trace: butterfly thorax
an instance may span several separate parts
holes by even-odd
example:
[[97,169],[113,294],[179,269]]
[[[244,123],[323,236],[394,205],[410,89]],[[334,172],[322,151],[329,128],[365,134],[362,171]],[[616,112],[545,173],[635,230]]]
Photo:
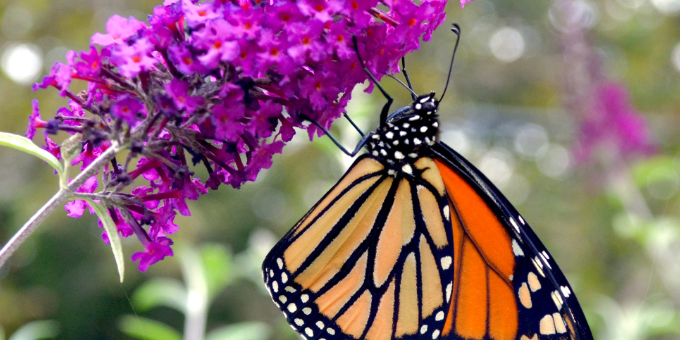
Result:
[[380,160],[390,168],[388,172],[393,176],[400,171],[409,173],[411,168],[405,165],[416,161],[422,153],[420,149],[434,145],[439,125],[437,118],[438,101],[434,97],[434,92],[416,98],[411,105],[398,110],[391,114],[384,125],[370,136],[367,145],[370,154]]

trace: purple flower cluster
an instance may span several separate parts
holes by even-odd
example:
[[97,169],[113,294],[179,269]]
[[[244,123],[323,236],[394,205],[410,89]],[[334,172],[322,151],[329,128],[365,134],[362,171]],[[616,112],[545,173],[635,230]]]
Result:
[[[71,163],[84,168],[116,141],[129,145],[130,152],[124,162],[113,161],[103,170],[102,184],[93,179],[80,189],[78,195],[98,200],[107,206],[121,236],[137,235],[147,251],[133,254],[133,260],[140,260],[139,269],[144,271],[152,264],[172,254],[170,235],[176,231],[175,214],[190,215],[186,202],[226,184],[237,188],[245,182],[255,180],[260,170],[272,166],[272,159],[296,133],[295,128],[307,129],[311,138],[322,133],[313,125],[303,125],[303,116],[326,127],[343,114],[353,88],[367,78],[361,68],[352,43],[353,35],[357,38],[359,51],[372,72],[378,76],[398,71],[398,59],[419,46],[419,39],[429,40],[433,30],[443,22],[446,0],[237,0],[219,0],[204,2],[193,0],[166,0],[163,6],[156,7],[146,22],[114,16],[109,19],[105,33],[94,34],[88,51],[67,53],[67,64],[56,63],[49,74],[33,89],[53,87],[70,102],[47,121],[42,120],[35,104],[27,135],[31,139],[38,128],[44,129],[48,150],[58,156],[60,147],[47,136],[60,131],[82,134],[82,152]],[[67,206],[69,216],[79,217],[89,205],[84,201],[74,201]],[[87,91],[72,93],[68,86],[74,79],[87,81]],[[201,180],[189,169],[200,164],[208,169],[209,177]],[[145,185],[131,184],[140,177],[146,180]]]
[[609,147],[614,147],[619,155],[624,157],[638,154],[649,154],[656,150],[644,118],[638,114],[629,99],[626,87],[614,82],[606,81],[596,87],[590,112],[580,123],[578,143],[573,151],[577,160],[581,162],[588,160],[600,145],[605,144]]

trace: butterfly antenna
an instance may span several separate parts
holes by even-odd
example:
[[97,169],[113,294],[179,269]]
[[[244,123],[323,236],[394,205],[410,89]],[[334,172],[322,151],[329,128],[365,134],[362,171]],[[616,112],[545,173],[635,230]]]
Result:
[[439,100],[439,102],[441,102],[446,92],[451,78],[452,68],[454,63],[455,57],[457,50],[459,44],[461,31],[459,26],[457,23],[453,23],[452,32],[457,36],[455,45],[453,53],[451,60],[450,67],[448,72],[447,81],[445,87]]
[[408,85],[408,89],[410,90],[412,96],[412,100],[415,101],[417,96],[415,92],[414,91],[413,87],[407,72],[406,69],[405,61],[405,57],[402,57],[401,59],[402,67],[402,71],[404,75]]
[[392,75],[388,75],[388,76],[396,81],[400,84],[410,92],[413,99],[415,102],[416,96],[416,95],[412,88],[411,88],[399,79]]

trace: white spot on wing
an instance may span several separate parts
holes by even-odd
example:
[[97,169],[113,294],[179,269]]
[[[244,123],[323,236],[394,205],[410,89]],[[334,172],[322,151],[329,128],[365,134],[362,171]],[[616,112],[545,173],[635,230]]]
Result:
[[297,306],[293,303],[292,303],[288,305],[287,308],[289,312],[294,313],[297,311]]
[[284,284],[288,281],[288,277],[286,273],[282,273],[281,276],[281,280],[283,284],[284,282]]
[[570,291],[569,287],[565,286],[561,286],[560,288],[562,292],[562,293],[565,297],[569,297],[571,295],[571,291]]
[[556,331],[559,333],[566,333],[567,329],[564,321],[562,317],[559,313],[553,313],[553,317],[555,325]]
[[283,268],[283,264],[284,264],[282,259],[280,258],[277,259],[277,264],[280,270],[281,269]]
[[417,138],[414,138],[413,141],[414,141],[414,145],[419,145],[423,142],[419,139]]
[[295,324],[299,326],[303,326],[304,325],[304,321],[302,319],[296,318],[294,321]]
[[551,296],[558,310],[561,310],[563,302],[563,301],[558,291],[553,291],[551,294]]
[[278,293],[278,284],[275,280],[272,284],[272,289],[273,287],[274,292]]
[[445,205],[443,209],[443,211],[445,218],[447,221],[450,220],[450,209],[449,205]]
[[425,133],[428,129],[428,127],[427,126],[423,126],[420,128],[420,132]]
[[549,314],[543,317],[540,321],[539,326],[540,333],[546,335],[551,335],[556,333],[553,317]]
[[449,283],[446,288],[446,298],[448,304],[450,301],[451,296],[452,292],[452,283]]
[[281,303],[286,303],[287,301],[287,297],[283,295],[282,295],[280,296],[279,297],[279,301],[281,301]]
[[335,330],[332,328],[328,328],[327,331],[330,335],[335,335]]
[[515,256],[524,256],[524,252],[523,251],[516,240],[514,238],[512,241],[512,246],[513,252]]
[[402,171],[410,175],[412,175],[412,167],[408,164],[406,164],[402,166]]
[[399,151],[395,151],[394,156],[395,158],[399,160],[404,159],[404,154]]
[[420,330],[421,335],[422,334],[425,334],[427,331],[428,327],[427,325],[423,325]]
[[390,131],[391,132],[387,132],[385,135],[386,138],[391,139],[393,138],[394,134],[394,133]]
[[445,270],[449,269],[452,263],[452,257],[450,256],[446,256],[441,259],[441,264],[443,269]]
[[432,339],[437,339],[439,336],[440,335],[440,331],[439,330],[435,330],[432,335]]
[[286,286],[285,288],[285,292],[286,291],[290,293],[295,293],[296,291],[296,289],[292,287],[288,286]]
[[316,325],[319,329],[323,329],[325,325],[324,324],[322,321],[318,321],[317,320]]
[[302,310],[305,315],[310,315],[312,311],[312,309],[308,307],[304,308],[302,309],[304,310]]
[[312,329],[310,329],[309,327],[305,329],[305,335],[306,333],[309,337],[313,337],[314,333],[313,333]]
[[302,294],[301,296],[301,300],[304,304],[305,303],[309,300],[309,296],[306,294]]
[[514,229],[518,232],[516,233],[520,233],[520,229],[515,220],[513,219],[515,218],[510,217],[509,220]]
[[532,258],[531,260],[537,270],[542,277],[545,277],[545,275],[542,269],[542,265],[539,266],[539,263],[536,262],[536,259]]
[[529,272],[528,277],[528,282],[532,292],[536,292],[537,290],[541,289],[541,284],[537,276],[533,272]]
[[445,313],[443,311],[439,311],[435,317],[436,322],[437,321],[441,321],[444,320]]

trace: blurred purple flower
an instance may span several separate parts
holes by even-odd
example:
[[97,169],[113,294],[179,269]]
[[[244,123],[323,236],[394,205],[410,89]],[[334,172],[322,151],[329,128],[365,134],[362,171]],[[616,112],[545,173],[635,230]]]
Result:
[[578,142],[573,152],[578,162],[587,161],[599,146],[603,144],[616,147],[618,154],[624,157],[639,154],[651,154],[655,149],[654,143],[644,118],[638,114],[630,102],[627,90],[623,85],[613,82],[606,82],[597,86],[596,93],[590,113],[580,122]]

